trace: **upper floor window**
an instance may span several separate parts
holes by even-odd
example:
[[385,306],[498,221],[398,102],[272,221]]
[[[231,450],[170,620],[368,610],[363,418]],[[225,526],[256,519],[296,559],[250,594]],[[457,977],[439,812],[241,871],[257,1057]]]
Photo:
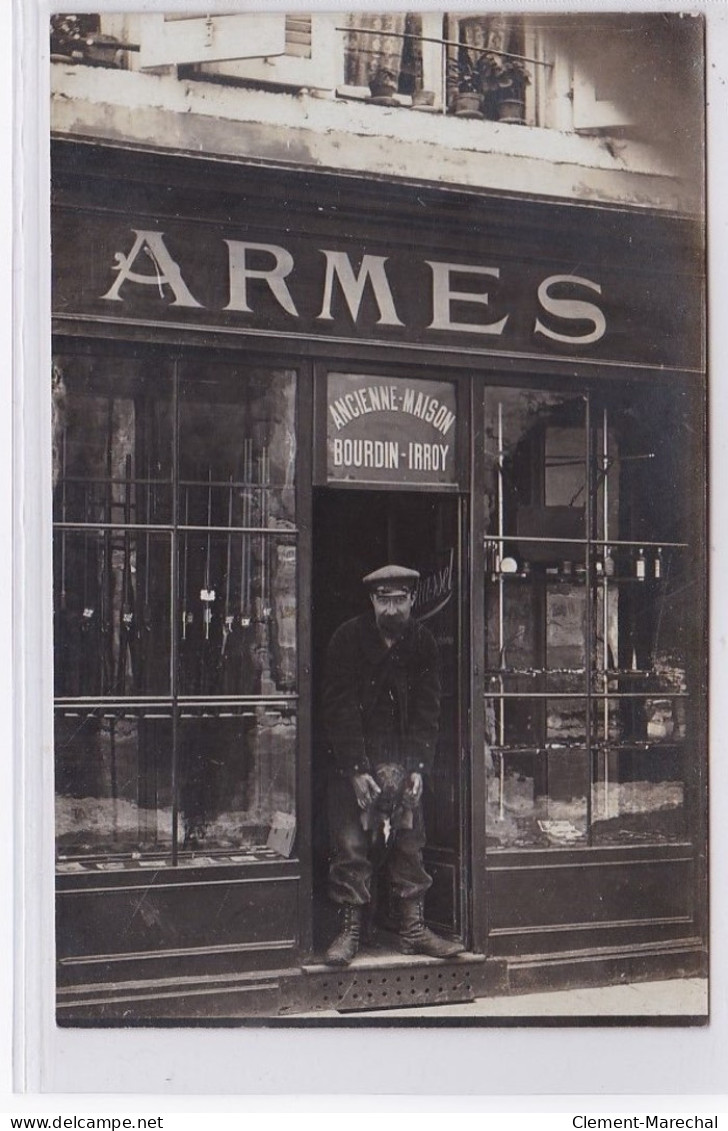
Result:
[[584,131],[629,127],[629,117],[611,96],[615,88],[608,66],[585,66],[569,29],[550,18],[512,13],[376,12],[326,13],[295,12],[288,14],[127,13],[77,17],[52,17],[52,49],[55,56],[76,62],[148,71],[184,66],[188,77],[267,90],[312,91],[323,97],[358,100],[379,106],[402,107],[461,118]]

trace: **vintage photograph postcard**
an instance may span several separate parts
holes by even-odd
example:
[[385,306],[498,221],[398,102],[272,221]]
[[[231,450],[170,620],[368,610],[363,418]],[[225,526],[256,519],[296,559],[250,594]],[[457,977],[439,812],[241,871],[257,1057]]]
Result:
[[708,1020],[705,177],[705,20],[699,13],[514,10],[207,13],[55,12],[50,22],[52,357],[46,392],[52,449],[56,1020],[58,1027],[470,1025],[567,1021],[703,1024]]

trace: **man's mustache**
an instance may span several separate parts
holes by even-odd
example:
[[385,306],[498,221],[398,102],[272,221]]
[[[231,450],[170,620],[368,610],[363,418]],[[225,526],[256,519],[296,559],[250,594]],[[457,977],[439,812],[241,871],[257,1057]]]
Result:
[[379,626],[385,628],[399,628],[405,626],[407,619],[406,614],[402,613],[381,613],[377,619]]

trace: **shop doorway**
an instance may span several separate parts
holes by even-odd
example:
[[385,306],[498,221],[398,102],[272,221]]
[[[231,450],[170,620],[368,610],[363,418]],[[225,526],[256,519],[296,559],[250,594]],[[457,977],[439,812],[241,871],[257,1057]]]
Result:
[[426,902],[426,916],[432,925],[464,937],[467,929],[465,795],[462,728],[466,717],[465,690],[469,685],[466,644],[462,637],[465,619],[462,533],[465,529],[464,500],[453,494],[329,488],[314,491],[313,526],[312,632],[314,703],[314,884],[316,896],[315,939],[318,946],[324,945],[334,919],[326,894],[328,831],[325,824],[326,740],[321,721],[321,694],[325,653],[329,638],[340,624],[370,608],[361,578],[386,563],[402,564],[418,570],[422,576],[413,614],[427,624],[437,640],[440,655],[442,686],[440,733],[434,771],[426,782],[425,813],[427,828],[426,866],[434,880]]

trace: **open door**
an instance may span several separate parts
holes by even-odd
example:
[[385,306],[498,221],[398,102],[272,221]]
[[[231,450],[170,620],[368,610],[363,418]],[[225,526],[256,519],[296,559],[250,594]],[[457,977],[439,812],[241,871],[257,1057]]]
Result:
[[369,572],[387,563],[403,564],[421,572],[413,615],[427,623],[439,646],[442,686],[440,734],[434,771],[425,785],[425,815],[427,830],[426,867],[434,880],[424,908],[431,925],[465,937],[465,821],[464,770],[461,757],[465,694],[468,684],[467,651],[462,638],[464,620],[462,554],[463,500],[454,494],[330,488],[315,491],[313,537],[313,609],[314,751],[314,827],[317,944],[322,945],[334,919],[326,897],[328,838],[325,822],[326,741],[321,722],[321,688],[325,652],[330,637],[342,622],[367,610],[370,603],[361,579]]

